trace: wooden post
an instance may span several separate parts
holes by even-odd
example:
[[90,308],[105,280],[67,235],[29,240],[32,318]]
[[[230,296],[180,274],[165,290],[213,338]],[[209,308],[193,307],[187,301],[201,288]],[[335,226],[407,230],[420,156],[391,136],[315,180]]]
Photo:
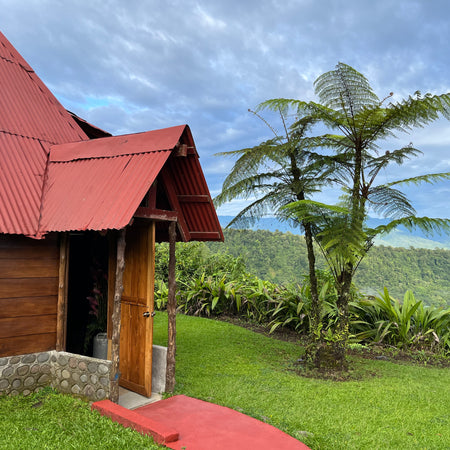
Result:
[[57,308],[57,322],[56,345],[56,351],[66,351],[67,312],[68,279],[69,259],[69,240],[68,233],[63,233],[60,240],[59,248],[60,252],[59,267],[58,293]]
[[121,300],[123,289],[123,276],[125,265],[125,243],[126,230],[125,228],[120,231],[120,233],[117,244],[117,259],[115,283],[114,301],[112,319],[112,325],[113,329],[112,338],[112,345],[111,356],[112,362],[110,378],[110,400],[113,402],[118,403],[119,397],[119,383],[120,375],[119,364],[121,317]]
[[175,271],[176,259],[175,254],[176,232],[176,222],[171,222],[169,226],[169,262],[168,285],[168,300],[167,304],[168,320],[168,343],[167,356],[166,379],[166,392],[173,392],[175,384],[175,364],[176,342],[176,290]]

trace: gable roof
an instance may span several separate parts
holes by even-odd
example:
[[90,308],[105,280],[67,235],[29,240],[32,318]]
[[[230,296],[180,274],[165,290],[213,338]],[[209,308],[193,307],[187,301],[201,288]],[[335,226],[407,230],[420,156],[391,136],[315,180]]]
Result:
[[0,33],[0,200],[0,232],[14,234],[34,235],[38,224],[44,175],[50,146],[67,142],[87,140],[87,136],[25,61],[4,36]]
[[[4,36],[0,32],[0,83],[5,95],[0,97],[0,233],[19,234],[40,238],[51,231],[67,231],[120,229],[128,225],[157,178],[165,191],[165,204],[169,219],[178,221],[179,238],[183,240],[223,240],[223,234],[198,159],[190,129],[185,125],[147,132],[113,137],[65,110]],[[142,212],[144,219],[148,211]]]

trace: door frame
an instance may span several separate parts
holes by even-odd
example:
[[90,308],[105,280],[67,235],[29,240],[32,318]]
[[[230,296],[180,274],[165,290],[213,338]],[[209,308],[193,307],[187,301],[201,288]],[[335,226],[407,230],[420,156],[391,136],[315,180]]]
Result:
[[[154,221],[144,220],[136,220],[135,223],[127,228],[127,236],[131,227],[143,227],[147,228],[148,236],[147,269],[146,274],[147,283],[146,288],[146,294],[148,309],[150,316],[145,319],[145,334],[147,337],[144,342],[144,353],[146,356],[144,359],[144,381],[143,388],[123,379],[119,379],[119,385],[138,393],[142,395],[151,396],[152,366],[153,324],[154,297],[155,273],[155,233],[156,227]],[[107,329],[108,341],[108,360],[111,356],[111,343],[113,326],[112,319],[112,314],[114,298],[117,257],[116,251],[117,235],[113,234],[110,240],[108,287],[108,325]],[[127,330],[124,328],[123,315],[121,312],[121,338]],[[130,365],[142,363],[142,361],[125,360]],[[119,357],[119,363],[123,364],[124,359]],[[127,247],[125,244],[125,254]],[[126,260],[125,262],[125,271],[126,269]]]

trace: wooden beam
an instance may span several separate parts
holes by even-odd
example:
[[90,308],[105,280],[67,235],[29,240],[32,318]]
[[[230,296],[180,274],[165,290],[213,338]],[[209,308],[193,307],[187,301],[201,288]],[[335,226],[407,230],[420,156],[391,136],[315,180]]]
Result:
[[175,156],[180,157],[186,157],[188,148],[187,144],[178,144],[175,148]]
[[209,195],[178,195],[177,197],[179,202],[182,203],[190,202],[193,203],[210,203],[211,199]]
[[190,234],[191,234],[191,238],[195,240],[222,240],[219,232],[206,232],[201,231],[199,232],[191,231]]
[[170,177],[167,171],[164,167],[161,172],[161,176],[167,195],[169,202],[171,206],[174,211],[179,212],[178,219],[178,228],[180,232],[183,241],[187,242],[191,240],[190,233],[186,223],[174,188]]
[[115,282],[115,289],[112,322],[113,329],[112,338],[112,348],[111,357],[112,361],[110,381],[110,400],[113,402],[118,403],[119,397],[119,383],[120,375],[119,366],[120,344],[121,314],[121,299],[123,291],[123,275],[125,267],[125,243],[126,230],[125,228],[120,231],[120,233],[117,244],[117,258]]
[[176,259],[175,255],[176,237],[176,225],[173,221],[169,226],[169,257],[168,292],[167,312],[168,314],[168,344],[167,355],[166,378],[166,392],[173,392],[175,384],[175,364],[176,342],[176,288],[175,271]]
[[177,221],[178,215],[176,211],[171,211],[158,209],[154,208],[144,207],[139,207],[136,211],[134,215],[135,218],[142,218],[160,221]]
[[67,320],[67,307],[68,285],[69,255],[69,238],[68,233],[63,233],[60,242],[59,278],[58,283],[57,317],[56,326],[56,351],[66,351]]
[[117,259],[117,234],[109,230],[108,235],[108,296],[107,319],[107,336],[109,341],[108,344],[108,359],[112,358],[111,357],[111,351],[110,344],[112,337],[112,333],[113,329],[112,324],[112,315],[114,307],[115,283],[115,279]]
[[155,180],[149,190],[148,195],[148,207],[150,208],[154,208],[156,207],[157,191],[157,180]]
[[[155,272],[155,237],[156,229],[155,222],[152,221],[148,226],[148,241],[147,264],[147,306],[149,311],[153,313],[154,309]],[[147,339],[145,340],[144,349],[144,354],[145,374],[151,374],[144,376],[145,391],[147,392],[147,396],[151,397],[152,387],[152,369],[153,347],[153,314],[150,318],[145,319],[145,323]]]

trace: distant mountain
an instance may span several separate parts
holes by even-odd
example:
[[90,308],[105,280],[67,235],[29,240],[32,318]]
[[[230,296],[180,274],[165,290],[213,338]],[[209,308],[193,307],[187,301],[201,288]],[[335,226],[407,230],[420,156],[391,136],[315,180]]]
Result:
[[[436,233],[432,236],[426,236],[422,231],[418,230],[411,232],[402,227],[399,228],[386,235],[375,239],[375,245],[381,245],[385,246],[409,248],[410,247],[417,248],[436,249],[434,248],[450,249],[450,238],[448,235]],[[286,222],[281,222],[274,218],[262,218],[250,229],[257,230],[279,231],[284,233],[288,232],[299,235],[303,234],[300,228],[295,228]],[[387,223],[387,220],[370,218],[369,221],[370,226],[375,227],[379,225]],[[224,228],[233,218],[233,216],[219,216],[220,223]]]

